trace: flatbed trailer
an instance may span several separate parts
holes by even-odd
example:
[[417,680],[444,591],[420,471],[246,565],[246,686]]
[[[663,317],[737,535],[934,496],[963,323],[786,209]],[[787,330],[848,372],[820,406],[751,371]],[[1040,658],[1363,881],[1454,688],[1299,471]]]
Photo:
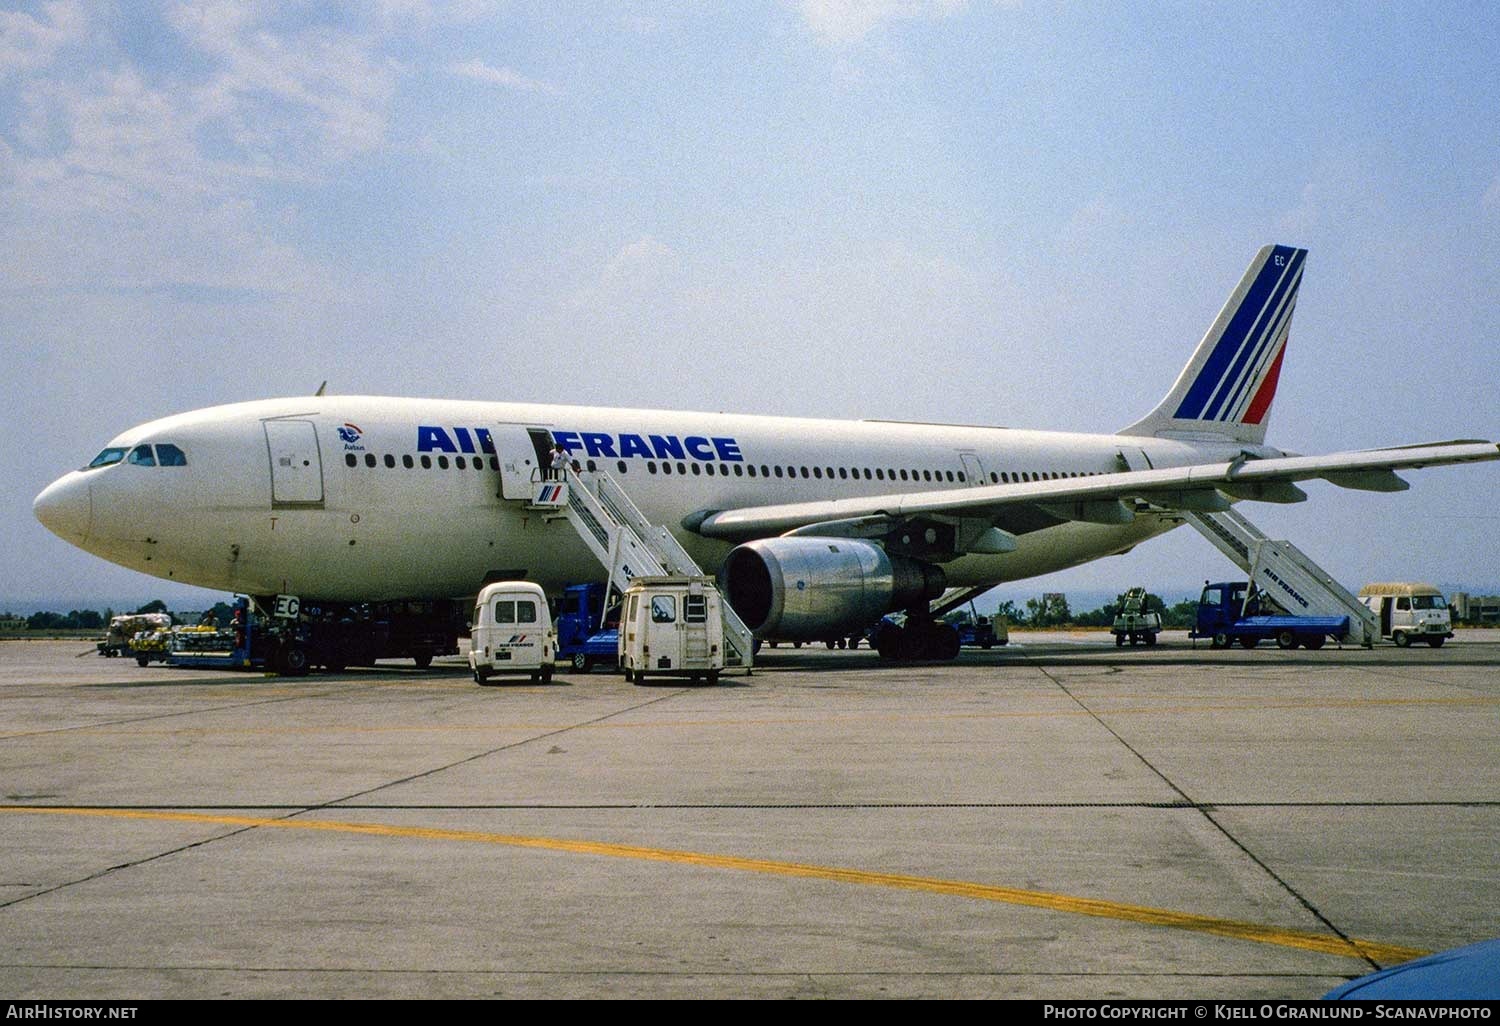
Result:
[[1274,640],[1278,647],[1285,649],[1304,647],[1315,650],[1321,648],[1330,637],[1339,643],[1350,634],[1349,616],[1297,616],[1281,613],[1260,612],[1257,597],[1246,582],[1220,582],[1206,585],[1200,598],[1195,625],[1189,636],[1194,639],[1209,638],[1213,648],[1224,648],[1236,643],[1246,648],[1254,648],[1259,642]]

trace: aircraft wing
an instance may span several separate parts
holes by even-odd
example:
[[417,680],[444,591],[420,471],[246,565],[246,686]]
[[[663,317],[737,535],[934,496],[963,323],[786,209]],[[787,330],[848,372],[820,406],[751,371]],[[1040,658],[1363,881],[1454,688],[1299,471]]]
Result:
[[[1343,487],[1375,491],[1400,491],[1409,487],[1395,470],[1500,459],[1500,445],[1485,440],[1456,440],[1315,456],[1291,455],[1259,459],[1244,456],[1231,461],[1025,482],[987,485],[700,512],[684,520],[684,526],[706,537],[737,541],[787,534],[876,538],[884,536],[897,523],[931,520],[980,521],[1014,536],[1068,521],[1126,524],[1134,517],[1136,501],[1164,509],[1214,513],[1228,508],[1231,500],[1298,502],[1307,496],[1294,482],[1320,478]],[[992,538],[967,546],[966,551],[1007,551],[1003,540]]]

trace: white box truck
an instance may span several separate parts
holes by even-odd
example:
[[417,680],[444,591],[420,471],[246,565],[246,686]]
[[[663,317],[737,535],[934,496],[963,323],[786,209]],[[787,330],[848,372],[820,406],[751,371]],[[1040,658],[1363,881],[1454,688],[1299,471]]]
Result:
[[556,638],[545,594],[539,585],[521,580],[488,584],[477,597],[471,633],[469,660],[475,682],[486,686],[494,676],[528,674],[533,683],[549,683],[553,673],[556,650]]
[[695,681],[706,679],[709,684],[716,684],[724,664],[721,597],[711,576],[636,577],[625,592],[619,635],[620,663],[627,681],[642,685],[648,675],[686,676]]
[[1407,647],[1414,641],[1423,641],[1433,648],[1440,647],[1446,639],[1453,637],[1450,611],[1440,591],[1430,584],[1405,582],[1369,583],[1359,591],[1359,600],[1379,618],[1381,636],[1390,638],[1397,646]]

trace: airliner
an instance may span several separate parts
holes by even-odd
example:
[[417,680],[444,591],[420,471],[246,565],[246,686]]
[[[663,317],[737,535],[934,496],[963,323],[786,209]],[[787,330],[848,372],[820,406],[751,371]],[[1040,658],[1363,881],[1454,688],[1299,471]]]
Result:
[[554,442],[564,446],[581,475],[609,473],[653,523],[667,526],[706,572],[717,574],[732,605],[759,639],[820,640],[857,631],[890,611],[906,610],[919,628],[932,599],[948,588],[978,588],[1040,575],[1122,552],[1180,525],[1183,512],[1220,512],[1239,500],[1290,504],[1307,498],[1297,482],[1318,478],[1346,488],[1394,492],[1408,487],[1395,471],[1500,458],[1494,441],[1458,440],[1310,456],[1289,453],[1264,444],[1307,250],[1272,244],[1260,249],[1162,402],[1114,435],[925,423],[831,420],[500,402],[324,395],[241,402],[156,419],[118,434],[87,465],[56,480],[34,500],[35,515],[53,534],[105,559],[158,577],[257,597],[293,595],[334,608],[362,603],[471,598],[487,580],[528,579],[555,593],[568,583],[599,578],[601,569],[571,526],[532,507],[531,499]]

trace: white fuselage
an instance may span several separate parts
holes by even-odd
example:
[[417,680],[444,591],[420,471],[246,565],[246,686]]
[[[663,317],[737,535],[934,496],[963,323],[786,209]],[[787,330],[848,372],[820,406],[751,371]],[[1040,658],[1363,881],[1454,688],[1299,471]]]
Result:
[[[210,408],[142,424],[110,442],[127,457],[64,476],[37,498],[36,513],[51,530],[89,552],[148,574],[209,588],[258,595],[289,593],[333,602],[473,596],[485,580],[525,577],[553,592],[565,583],[595,579],[603,573],[568,523],[526,508],[525,500],[501,497],[501,466],[531,473],[539,462],[528,427],[562,439],[576,461],[612,473],[648,518],[671,529],[707,573],[715,573],[733,544],[694,535],[680,523],[693,513],[864,495],[919,492],[987,483],[1176,466],[1234,457],[1243,446],[1225,443],[888,422],[854,422],[683,412],[376,397],[315,397],[257,401]],[[949,585],[986,585],[1038,575],[1120,552],[1181,522],[1147,512],[1125,526],[1067,523],[1023,534],[1014,553],[965,556],[944,566]],[[183,465],[144,465],[129,458],[142,445],[178,447]]]

